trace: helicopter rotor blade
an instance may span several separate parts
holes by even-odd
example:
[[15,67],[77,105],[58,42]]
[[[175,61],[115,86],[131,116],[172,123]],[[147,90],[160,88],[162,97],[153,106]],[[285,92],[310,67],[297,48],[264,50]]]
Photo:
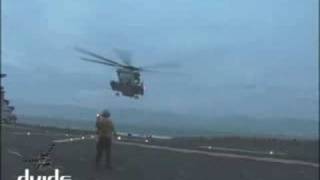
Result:
[[142,72],[155,73],[159,73],[159,71],[154,70],[146,68],[137,67],[136,70],[140,71],[138,72]]
[[97,63],[105,65],[114,67],[118,67],[118,65],[113,64],[103,61],[96,60],[92,59],[86,58],[81,57],[80,59],[84,61],[93,62],[93,63]]
[[111,60],[99,55],[89,51],[85,50],[81,48],[77,48],[76,46],[75,50],[77,50],[79,52],[89,55],[104,61],[108,62],[108,64],[111,64],[122,67],[125,66],[117,62]]
[[162,62],[164,63],[159,63],[151,65],[143,66],[139,68],[142,69],[146,69],[161,68],[178,68],[182,66],[178,63],[174,62]]
[[113,50],[117,55],[123,62],[124,63],[129,66],[132,66],[132,53],[126,50],[115,48]]

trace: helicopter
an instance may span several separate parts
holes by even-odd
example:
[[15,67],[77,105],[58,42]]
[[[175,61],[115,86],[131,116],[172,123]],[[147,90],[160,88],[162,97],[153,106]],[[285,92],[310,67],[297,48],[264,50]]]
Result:
[[114,61],[92,52],[81,48],[76,47],[75,50],[90,57],[89,58],[85,57],[80,57],[81,60],[97,63],[116,68],[116,72],[118,77],[118,81],[114,80],[110,81],[111,90],[115,91],[117,96],[121,96],[120,95],[138,99],[139,97],[144,95],[145,87],[143,82],[141,79],[141,72],[157,72],[148,68],[163,67],[176,67],[179,65],[175,63],[164,63],[152,65],[151,66],[139,67],[132,65],[131,56],[129,52],[122,50],[118,49],[114,49],[115,52],[124,63],[121,63]]

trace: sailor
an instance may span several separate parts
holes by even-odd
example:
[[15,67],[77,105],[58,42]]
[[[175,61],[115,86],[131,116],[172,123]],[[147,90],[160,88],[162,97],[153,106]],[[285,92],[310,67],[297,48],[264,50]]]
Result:
[[97,136],[97,142],[96,167],[98,167],[99,166],[103,153],[105,153],[106,159],[106,168],[112,169],[111,168],[111,154],[112,136],[115,135],[116,137],[116,134],[114,126],[112,121],[110,117],[110,114],[108,110],[104,110],[99,114],[97,115],[96,126],[97,132],[96,130]]

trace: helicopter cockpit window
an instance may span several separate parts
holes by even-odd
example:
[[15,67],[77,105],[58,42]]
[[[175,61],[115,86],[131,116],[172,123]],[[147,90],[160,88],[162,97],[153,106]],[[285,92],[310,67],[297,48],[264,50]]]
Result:
[[120,82],[127,83],[132,82],[130,81],[134,80],[134,78],[132,74],[124,72],[120,72],[122,73],[118,73],[119,79]]

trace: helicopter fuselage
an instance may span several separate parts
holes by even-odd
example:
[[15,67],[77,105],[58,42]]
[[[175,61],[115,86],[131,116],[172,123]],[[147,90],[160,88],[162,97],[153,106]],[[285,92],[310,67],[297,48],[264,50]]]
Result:
[[118,81],[111,81],[110,84],[112,90],[116,91],[124,96],[132,97],[136,97],[136,98],[143,95],[144,93],[144,88],[143,83],[140,78],[140,73],[139,71],[122,68],[118,68],[117,71]]

